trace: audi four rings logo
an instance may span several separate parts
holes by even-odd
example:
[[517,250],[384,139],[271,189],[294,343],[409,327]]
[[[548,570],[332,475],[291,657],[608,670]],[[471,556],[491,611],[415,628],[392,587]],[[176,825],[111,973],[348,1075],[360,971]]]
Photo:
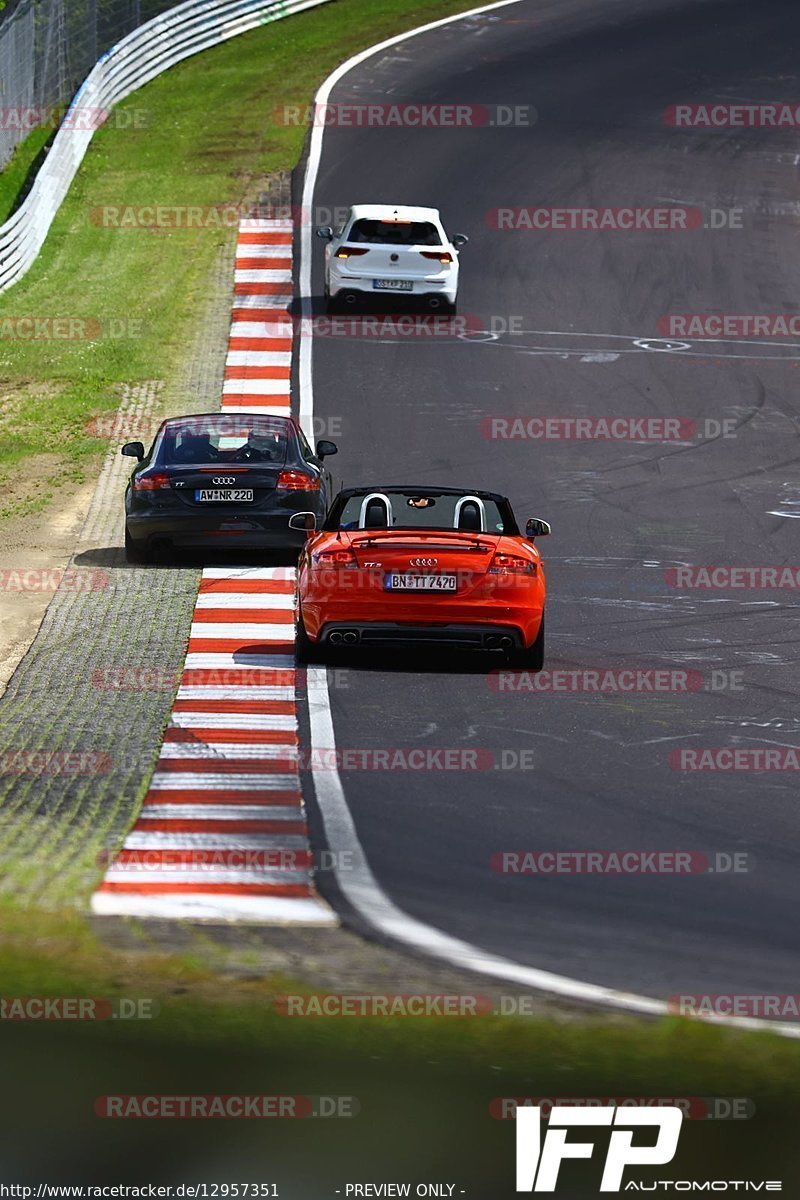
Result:
[[236,481],[236,477],[223,476],[225,477],[212,477],[212,483],[216,485],[233,485]]
[[419,557],[421,558],[416,558],[409,561],[409,566],[422,567],[435,567],[438,563],[438,558],[427,558]]

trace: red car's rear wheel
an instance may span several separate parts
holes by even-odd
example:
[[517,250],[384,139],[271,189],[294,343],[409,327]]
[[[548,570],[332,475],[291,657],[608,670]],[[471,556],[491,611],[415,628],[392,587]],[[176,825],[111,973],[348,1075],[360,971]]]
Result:
[[519,666],[532,671],[538,671],[543,668],[545,643],[545,619],[543,613],[540,625],[539,631],[535,640],[531,646],[520,651],[515,657],[516,662]]

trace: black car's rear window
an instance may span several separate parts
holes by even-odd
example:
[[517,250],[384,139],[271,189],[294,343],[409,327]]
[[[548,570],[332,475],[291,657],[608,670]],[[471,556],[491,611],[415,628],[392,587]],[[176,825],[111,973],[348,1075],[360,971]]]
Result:
[[159,454],[162,462],[169,466],[225,464],[244,461],[256,463],[283,465],[287,456],[289,429],[286,422],[276,421],[264,416],[249,417],[245,414],[215,415],[211,414],[169,423],[162,432]]
[[442,241],[440,232],[432,222],[412,221],[407,222],[395,221],[384,221],[366,218],[355,221],[347,238],[347,242],[376,244],[441,246]]

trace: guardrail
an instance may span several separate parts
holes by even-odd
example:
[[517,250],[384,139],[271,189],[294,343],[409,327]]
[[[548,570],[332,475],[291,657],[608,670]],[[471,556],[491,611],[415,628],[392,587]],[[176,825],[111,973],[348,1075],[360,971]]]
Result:
[[69,189],[94,133],[94,128],[82,128],[76,109],[105,111],[173,65],[190,56],[254,28],[319,5],[331,0],[188,0],[136,29],[101,57],[75,95],[30,190],[17,211],[0,228],[0,293],[8,289],[28,271],[41,249],[54,218]]

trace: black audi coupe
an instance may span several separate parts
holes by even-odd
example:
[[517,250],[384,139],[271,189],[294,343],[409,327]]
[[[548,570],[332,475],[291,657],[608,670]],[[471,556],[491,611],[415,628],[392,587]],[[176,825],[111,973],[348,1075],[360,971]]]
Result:
[[299,550],[305,544],[309,522],[306,514],[314,514],[316,527],[321,526],[334,487],[323,459],[338,452],[335,443],[321,439],[313,451],[298,423],[291,417],[223,412],[167,419],[160,426],[148,453],[141,442],[128,442],[120,452],[138,460],[125,492],[125,546],[127,561],[135,563],[165,557],[172,548],[214,548],[218,550]]

